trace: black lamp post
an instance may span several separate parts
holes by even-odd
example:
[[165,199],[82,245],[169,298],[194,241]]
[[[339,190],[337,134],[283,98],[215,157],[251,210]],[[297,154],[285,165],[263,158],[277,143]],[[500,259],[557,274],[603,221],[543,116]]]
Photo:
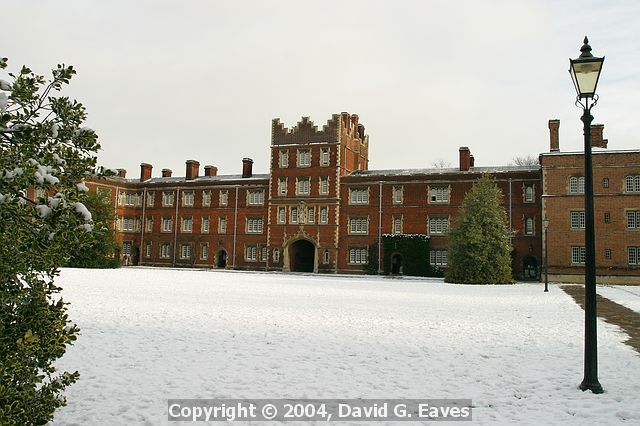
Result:
[[594,394],[602,393],[603,389],[598,380],[597,367],[597,330],[596,297],[595,235],[594,228],[594,203],[592,165],[591,126],[593,119],[591,112],[592,107],[597,103],[598,97],[595,93],[604,59],[593,56],[586,36],[578,59],[570,59],[570,73],[578,95],[576,102],[583,110],[582,118],[584,135],[584,164],[585,170],[584,179],[585,221],[585,338],[584,361],[584,378],[579,387],[582,391],[591,390]]
[[548,292],[548,251],[547,232],[550,220],[546,216],[543,220],[544,238],[544,265],[545,283],[544,292]]

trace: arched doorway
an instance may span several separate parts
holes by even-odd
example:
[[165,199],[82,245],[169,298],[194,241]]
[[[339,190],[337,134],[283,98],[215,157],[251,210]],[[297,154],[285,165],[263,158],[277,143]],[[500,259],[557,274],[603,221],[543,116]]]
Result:
[[227,258],[227,254],[225,250],[220,250],[217,254],[217,267],[220,268],[225,268],[226,266]]
[[525,280],[530,279],[538,279],[538,263],[537,259],[533,256],[528,255],[523,258],[523,274]]
[[398,253],[392,255],[391,260],[391,273],[394,274],[402,274],[402,255]]
[[315,245],[308,240],[302,239],[292,243],[289,247],[290,270],[293,272],[314,272],[315,260]]

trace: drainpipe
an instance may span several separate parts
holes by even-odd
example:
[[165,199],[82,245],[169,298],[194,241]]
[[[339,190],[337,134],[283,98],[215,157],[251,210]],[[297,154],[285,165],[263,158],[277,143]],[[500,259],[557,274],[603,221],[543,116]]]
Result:
[[235,270],[236,264],[236,252],[237,230],[237,226],[238,204],[238,191],[239,187],[237,185],[235,188],[235,198],[234,219],[234,224],[233,245],[233,267]]
[[174,228],[174,233],[173,256],[173,260],[172,265],[174,268],[176,263],[177,241],[177,234],[179,223],[178,218],[180,198],[179,196],[180,190],[178,187],[176,190],[176,198],[175,203],[176,201]]
[[509,235],[510,249],[512,249],[512,178],[509,178]]
[[144,187],[142,200],[143,208],[142,212],[141,231],[140,256],[139,263],[141,265],[143,264],[142,260],[144,257],[144,235],[146,223],[146,218],[145,213],[146,209],[146,205],[147,189],[145,188]]
[[382,180],[379,183],[379,201],[378,224],[378,275],[381,275],[382,269],[381,248],[382,226]]

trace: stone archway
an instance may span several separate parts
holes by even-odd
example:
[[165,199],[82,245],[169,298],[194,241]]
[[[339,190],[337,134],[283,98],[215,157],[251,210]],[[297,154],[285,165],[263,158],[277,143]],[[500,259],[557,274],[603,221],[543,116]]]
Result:
[[300,239],[290,244],[288,248],[288,254],[290,271],[295,272],[314,272],[316,264],[316,248],[313,243],[305,239]]
[[216,260],[216,264],[218,268],[224,268],[226,267],[227,259],[227,255],[226,251],[223,249],[217,253]]

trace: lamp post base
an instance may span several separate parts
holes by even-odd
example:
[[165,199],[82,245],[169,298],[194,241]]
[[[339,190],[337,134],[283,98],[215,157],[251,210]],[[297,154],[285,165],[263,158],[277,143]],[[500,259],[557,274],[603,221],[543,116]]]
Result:
[[597,380],[594,382],[590,382],[584,381],[580,384],[579,388],[583,391],[590,390],[595,394],[600,394],[604,392],[603,388],[602,387],[598,381]]

